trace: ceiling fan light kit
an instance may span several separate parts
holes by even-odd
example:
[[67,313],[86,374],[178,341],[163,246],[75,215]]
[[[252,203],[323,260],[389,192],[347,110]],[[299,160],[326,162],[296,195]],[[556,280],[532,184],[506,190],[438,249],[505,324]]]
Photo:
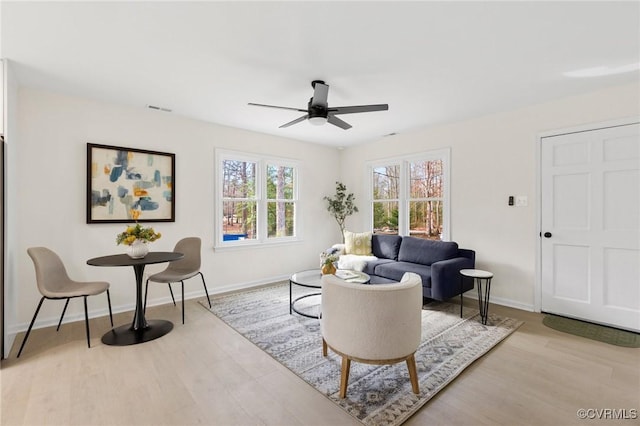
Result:
[[329,107],[327,102],[329,86],[323,80],[313,80],[311,84],[314,90],[314,94],[310,99],[306,109],[251,103],[249,105],[305,112],[306,114],[294,120],[279,126],[281,128],[285,128],[303,121],[307,120],[314,125],[322,125],[327,122],[348,131],[352,126],[335,115],[346,114],[388,110],[388,104],[364,105],[357,106]]

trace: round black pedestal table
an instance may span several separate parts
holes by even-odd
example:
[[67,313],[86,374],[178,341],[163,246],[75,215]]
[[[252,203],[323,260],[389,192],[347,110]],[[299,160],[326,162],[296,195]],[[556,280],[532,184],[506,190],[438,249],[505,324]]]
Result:
[[132,324],[117,327],[103,335],[102,342],[107,345],[122,346],[137,344],[153,340],[170,332],[173,328],[173,323],[165,320],[146,320],[143,307],[142,284],[145,265],[175,261],[183,258],[185,254],[174,252],[150,252],[144,258],[134,259],[125,254],[112,255],[88,259],[87,264],[94,266],[112,267],[117,266],[132,266],[135,272],[136,284],[136,305],[134,317]]

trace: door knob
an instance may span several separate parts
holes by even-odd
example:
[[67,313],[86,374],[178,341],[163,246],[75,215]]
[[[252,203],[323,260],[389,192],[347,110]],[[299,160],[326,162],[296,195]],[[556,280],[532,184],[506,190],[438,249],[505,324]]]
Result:
[[544,235],[545,238],[550,238],[552,237],[552,233],[548,232],[545,232]]

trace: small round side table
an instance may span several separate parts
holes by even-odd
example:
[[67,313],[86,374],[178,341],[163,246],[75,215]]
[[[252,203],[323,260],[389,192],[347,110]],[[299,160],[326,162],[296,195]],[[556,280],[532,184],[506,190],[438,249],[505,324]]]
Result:
[[[489,301],[491,280],[494,277],[492,272],[476,269],[463,269],[459,271],[461,275],[474,279],[477,284],[479,305],[481,320],[483,325],[486,325],[488,316]],[[483,282],[485,283],[483,292]]]

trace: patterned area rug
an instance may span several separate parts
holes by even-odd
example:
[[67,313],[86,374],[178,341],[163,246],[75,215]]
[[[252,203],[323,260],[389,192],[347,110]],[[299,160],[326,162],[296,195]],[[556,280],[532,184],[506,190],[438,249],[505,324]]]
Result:
[[[481,325],[478,311],[465,307],[465,318],[460,318],[459,305],[436,302],[425,305],[422,316],[422,342],[415,356],[418,370],[420,394],[416,396],[411,390],[406,363],[382,366],[352,362],[346,399],[338,397],[341,366],[341,358],[330,351],[327,357],[322,356],[319,320],[289,314],[289,286],[287,282],[271,286],[212,298],[212,312],[226,323],[326,396],[365,425],[400,425],[472,363],[517,329],[522,321],[490,315],[487,325]],[[320,296],[303,299],[309,306],[295,304],[301,311],[317,309]],[[294,287],[294,298],[301,293],[304,289]]]

